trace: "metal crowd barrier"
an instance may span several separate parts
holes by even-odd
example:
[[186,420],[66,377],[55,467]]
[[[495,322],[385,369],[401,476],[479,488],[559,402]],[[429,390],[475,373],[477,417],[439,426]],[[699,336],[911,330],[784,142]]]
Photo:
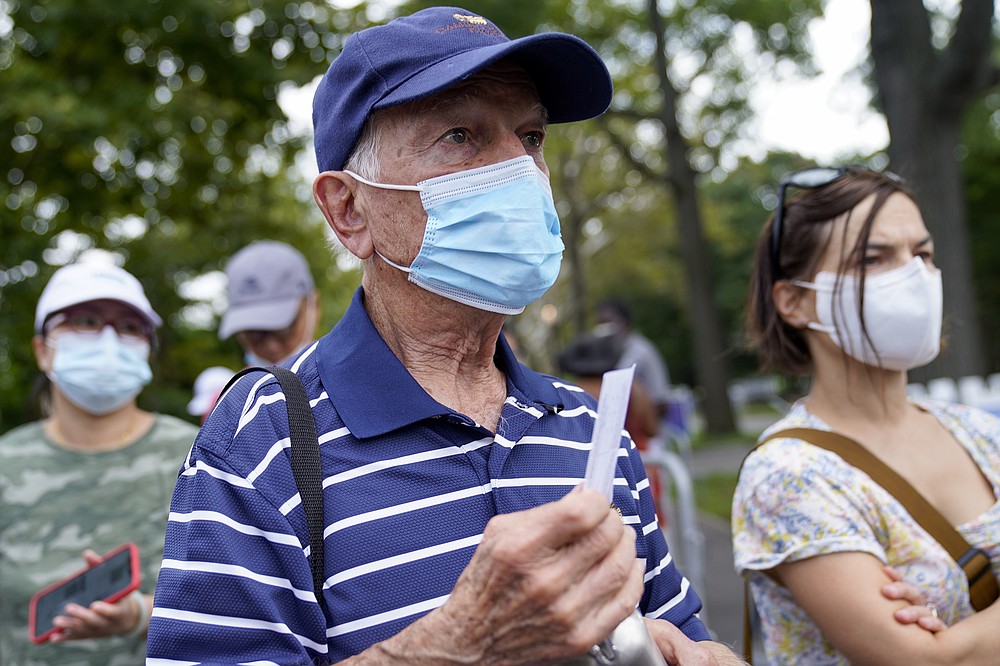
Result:
[[654,438],[641,454],[644,464],[659,471],[660,481],[656,503],[658,513],[663,513],[666,524],[666,537],[673,557],[679,568],[701,597],[703,606],[699,616],[708,627],[704,568],[704,536],[698,526],[692,479],[689,466],[681,455],[686,454],[690,459],[690,439],[684,449],[684,442],[671,442],[680,452],[671,451],[662,439]]

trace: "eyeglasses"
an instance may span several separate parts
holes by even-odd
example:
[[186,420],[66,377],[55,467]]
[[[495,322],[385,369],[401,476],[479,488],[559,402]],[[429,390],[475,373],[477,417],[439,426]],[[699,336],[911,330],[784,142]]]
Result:
[[[865,168],[853,165],[832,168],[816,167],[803,170],[789,174],[781,178],[778,185],[778,201],[771,230],[770,247],[770,253],[772,281],[777,281],[780,277],[780,252],[784,228],[786,190],[790,187],[801,189],[814,189],[830,185],[855,170]],[[881,175],[901,186],[905,185],[905,181],[898,175],[888,171],[882,171]]]
[[298,325],[298,318],[290,325],[282,329],[274,330],[249,330],[241,331],[235,334],[251,346],[258,346],[268,339],[273,339],[282,344],[287,342],[297,333]]
[[128,314],[116,317],[107,317],[100,313],[92,310],[75,310],[71,309],[53,315],[46,324],[45,329],[46,335],[59,326],[64,326],[76,333],[86,336],[98,336],[106,326],[111,326],[122,342],[131,343],[149,342],[152,334],[152,330],[148,322],[140,316]]
[[781,178],[778,185],[778,199],[771,230],[770,249],[772,280],[777,281],[780,276],[779,262],[785,215],[785,200],[786,192],[789,187],[795,187],[801,189],[813,189],[825,186],[837,181],[849,172],[850,167],[845,167],[835,168],[810,168],[789,174]]

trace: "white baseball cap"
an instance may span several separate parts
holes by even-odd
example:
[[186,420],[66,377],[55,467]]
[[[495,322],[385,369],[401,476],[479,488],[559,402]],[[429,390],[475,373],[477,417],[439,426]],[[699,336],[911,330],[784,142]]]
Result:
[[130,306],[146,318],[154,328],[161,326],[162,321],[152,308],[138,280],[128,272],[112,264],[85,262],[66,265],[55,272],[43,290],[37,305],[34,326],[36,334],[41,334],[44,323],[48,317],[71,306],[97,300],[114,300]]
[[218,395],[235,373],[232,369],[220,366],[212,366],[204,370],[199,374],[194,383],[194,396],[187,406],[188,413],[195,416],[202,416],[212,407]]

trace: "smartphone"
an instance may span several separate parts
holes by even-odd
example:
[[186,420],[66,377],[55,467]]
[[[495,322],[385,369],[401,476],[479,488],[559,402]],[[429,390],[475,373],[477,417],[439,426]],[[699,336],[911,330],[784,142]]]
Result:
[[64,608],[69,603],[75,603],[85,607],[98,600],[114,603],[138,588],[141,581],[138,547],[134,544],[126,543],[111,550],[103,556],[101,562],[83,569],[41,590],[31,597],[29,608],[29,629],[32,642],[43,643],[60,630],[52,624],[55,617],[64,614]]

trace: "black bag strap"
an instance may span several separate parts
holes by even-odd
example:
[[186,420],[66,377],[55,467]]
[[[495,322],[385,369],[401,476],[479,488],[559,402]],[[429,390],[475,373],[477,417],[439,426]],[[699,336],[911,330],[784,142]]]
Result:
[[323,599],[324,567],[324,544],[323,533],[325,529],[322,490],[322,474],[317,433],[311,407],[302,382],[293,371],[277,366],[261,367],[254,366],[243,369],[233,377],[222,392],[223,395],[237,379],[250,372],[261,371],[273,374],[277,379],[285,396],[286,408],[290,434],[291,468],[301,499],[307,522],[310,551],[309,561],[312,574],[315,595],[321,607],[325,605]]
[[324,560],[324,520],[321,465],[318,440],[314,417],[302,382],[294,372],[282,367],[275,366],[268,369],[277,377],[285,396],[290,435],[292,472],[298,487],[307,522],[310,548],[310,562],[315,594],[318,602],[323,606]]

